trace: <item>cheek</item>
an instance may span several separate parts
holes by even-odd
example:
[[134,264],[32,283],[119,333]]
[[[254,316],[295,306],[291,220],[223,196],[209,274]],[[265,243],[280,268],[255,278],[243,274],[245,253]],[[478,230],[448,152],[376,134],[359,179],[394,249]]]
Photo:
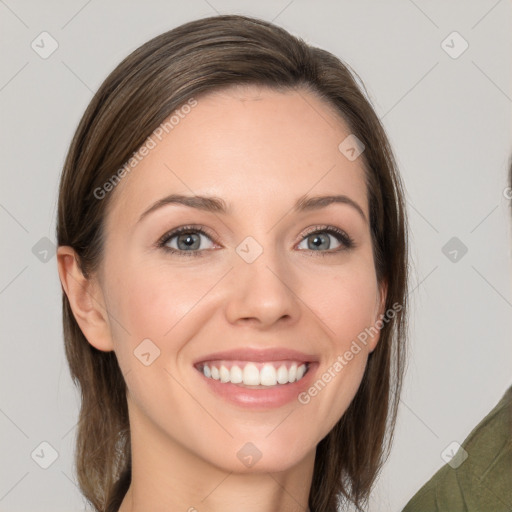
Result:
[[176,372],[176,360],[181,350],[199,327],[193,317],[200,309],[200,300],[214,284],[215,276],[211,277],[212,282],[202,277],[160,265],[146,265],[137,269],[137,265],[130,265],[125,261],[123,268],[110,275],[111,293],[109,297],[110,307],[119,321],[110,322],[115,344],[116,354],[134,404],[148,417],[159,417],[159,422],[167,425],[168,419],[162,410],[162,403],[172,404],[176,417],[193,418],[199,425],[206,420],[197,411],[197,406],[179,383],[184,381]]
[[320,281],[316,278],[316,286],[307,286],[310,290],[309,295],[311,303],[315,305],[315,309],[325,324],[330,338],[337,349],[341,350],[361,333],[375,322],[376,318],[379,293],[376,277],[372,266],[360,264],[352,266],[342,270],[334,275]]
[[109,284],[109,308],[115,318],[110,325],[117,357],[125,375],[131,369],[140,371],[140,361],[135,357],[145,346],[152,355],[157,353],[159,358],[155,360],[156,366],[175,367],[175,362],[180,356],[181,351],[200,329],[204,319],[214,313],[214,304],[210,304],[208,294],[223,275],[211,270],[200,272],[192,272],[160,264],[144,265],[138,266],[125,261],[122,267],[111,273]]
[[110,301],[112,306],[124,321],[127,328],[134,340],[147,338],[159,340],[172,336],[172,332],[179,323],[194,307],[210,285],[203,279],[195,279],[193,275],[187,274],[186,279],[181,279],[179,271],[159,266],[146,266],[142,271],[125,266],[123,270],[119,272],[117,281],[120,285],[116,289]]
[[320,417],[324,417],[325,421],[322,425],[323,431],[326,435],[344,413],[357,392],[364,374],[371,343],[376,341],[378,332],[372,329],[377,318],[377,302],[379,295],[376,277],[372,266],[361,264],[342,270],[327,281],[317,279],[316,293],[309,293],[309,300],[322,320],[328,336],[324,350],[326,356],[320,369],[317,379],[301,398],[300,402]]

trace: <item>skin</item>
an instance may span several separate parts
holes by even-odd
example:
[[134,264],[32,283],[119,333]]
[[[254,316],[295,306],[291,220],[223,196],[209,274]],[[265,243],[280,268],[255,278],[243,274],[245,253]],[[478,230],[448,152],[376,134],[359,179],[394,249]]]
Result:
[[[350,162],[337,147],[351,132],[326,102],[306,90],[281,92],[254,86],[237,86],[200,97],[197,105],[115,188],[107,217],[104,255],[99,272],[87,281],[79,271],[71,247],[58,248],[59,276],[77,320],[88,341],[99,350],[115,352],[127,383],[132,446],[132,484],[121,506],[121,512],[182,510],[213,511],[307,510],[316,446],[343,415],[359,387],[367,360],[378,341],[377,335],[306,406],[296,401],[264,411],[237,407],[212,393],[191,363],[212,352],[240,347],[263,348],[279,346],[314,354],[319,358],[318,377],[344,352],[362,331],[376,322],[383,310],[386,288],[378,286],[374,264],[362,158]],[[200,235],[202,256],[173,255],[153,245],[170,229],[190,224],[205,226],[215,237]],[[227,215],[202,211],[179,205],[167,205],[138,220],[142,213],[155,202],[171,193],[213,195],[223,198],[231,209]],[[294,202],[305,194],[312,195],[344,194],[359,205],[365,217],[349,204],[332,204],[315,212],[292,213]],[[347,232],[356,245],[348,250],[334,236],[324,233],[331,246],[315,249],[305,236],[317,226],[331,225]],[[250,265],[234,250],[249,235],[263,247],[263,253]],[[159,348],[160,356],[147,367],[132,352],[147,337]],[[236,454],[247,441],[253,443],[263,455],[255,465],[247,469]],[[177,236],[169,244],[177,248]]]

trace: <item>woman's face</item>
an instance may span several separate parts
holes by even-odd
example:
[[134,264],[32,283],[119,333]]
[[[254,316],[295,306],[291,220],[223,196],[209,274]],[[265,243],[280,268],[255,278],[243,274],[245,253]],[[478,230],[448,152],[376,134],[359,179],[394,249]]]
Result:
[[[201,97],[192,109],[152,137],[154,147],[116,186],[106,221],[105,253],[98,278],[101,302],[108,312],[105,339],[88,341],[102,350],[115,350],[127,384],[132,440],[157,449],[163,458],[179,451],[192,459],[235,472],[284,470],[314,456],[315,447],[346,411],[360,384],[369,352],[375,348],[378,336],[370,338],[355,351],[353,341],[379,318],[382,302],[375,273],[363,163],[342,143],[351,133],[323,101],[307,91],[283,93],[253,86],[233,88]],[[302,208],[306,200],[319,196],[342,196],[339,202],[326,202]],[[177,195],[194,199],[195,207],[171,200]],[[189,225],[185,233],[174,235],[171,231]],[[197,197],[216,197],[215,203]]]

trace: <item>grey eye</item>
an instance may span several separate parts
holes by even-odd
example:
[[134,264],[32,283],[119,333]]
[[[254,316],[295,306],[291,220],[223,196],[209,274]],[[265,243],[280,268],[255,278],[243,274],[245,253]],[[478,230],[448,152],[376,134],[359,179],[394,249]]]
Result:
[[[319,249],[322,250],[326,250],[335,249],[342,244],[338,241],[337,241],[335,236],[324,232],[316,232],[311,234],[307,235],[298,247],[301,248],[310,250],[315,251]],[[338,243],[339,246],[331,247],[331,238],[335,240],[335,243]],[[302,243],[307,243],[307,247],[301,247]]]
[[170,248],[180,251],[195,251],[200,249],[204,249],[204,247],[201,248],[201,237],[208,239],[210,238],[206,235],[198,232],[190,231],[191,232],[176,234],[178,235],[171,236],[165,245]]

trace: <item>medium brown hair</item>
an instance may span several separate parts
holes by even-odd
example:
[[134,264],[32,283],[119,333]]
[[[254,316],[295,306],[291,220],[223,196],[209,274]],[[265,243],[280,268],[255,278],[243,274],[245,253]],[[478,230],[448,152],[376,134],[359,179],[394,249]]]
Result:
[[[390,448],[404,369],[406,329],[407,249],[406,220],[402,187],[392,152],[380,121],[346,65],[331,53],[309,45],[278,26],[259,19],[235,15],[222,15],[189,22],[150,40],[125,58],[104,81],[86,109],[74,136],[64,165],[59,192],[57,235],[58,245],[71,246],[76,252],[81,270],[87,278],[97,270],[102,258],[106,209],[115,190],[99,201],[93,193],[116,174],[161,123],[191,98],[232,85],[255,84],[281,90],[312,91],[335,110],[365,147],[361,157],[365,171],[376,274],[380,285],[387,283],[386,311],[394,310],[396,314],[383,323],[377,348],[370,354],[360,387],[344,415],[317,447],[309,505],[313,512],[334,512],[339,502],[351,501],[359,508],[367,503],[371,488]],[[78,482],[84,495],[99,512],[113,512],[118,510],[131,481],[130,429],[126,398],[126,386],[114,352],[98,351],[87,341],[74,318],[67,296],[63,291],[63,321],[65,348],[72,378],[81,391],[81,406],[77,431],[75,460]]]

